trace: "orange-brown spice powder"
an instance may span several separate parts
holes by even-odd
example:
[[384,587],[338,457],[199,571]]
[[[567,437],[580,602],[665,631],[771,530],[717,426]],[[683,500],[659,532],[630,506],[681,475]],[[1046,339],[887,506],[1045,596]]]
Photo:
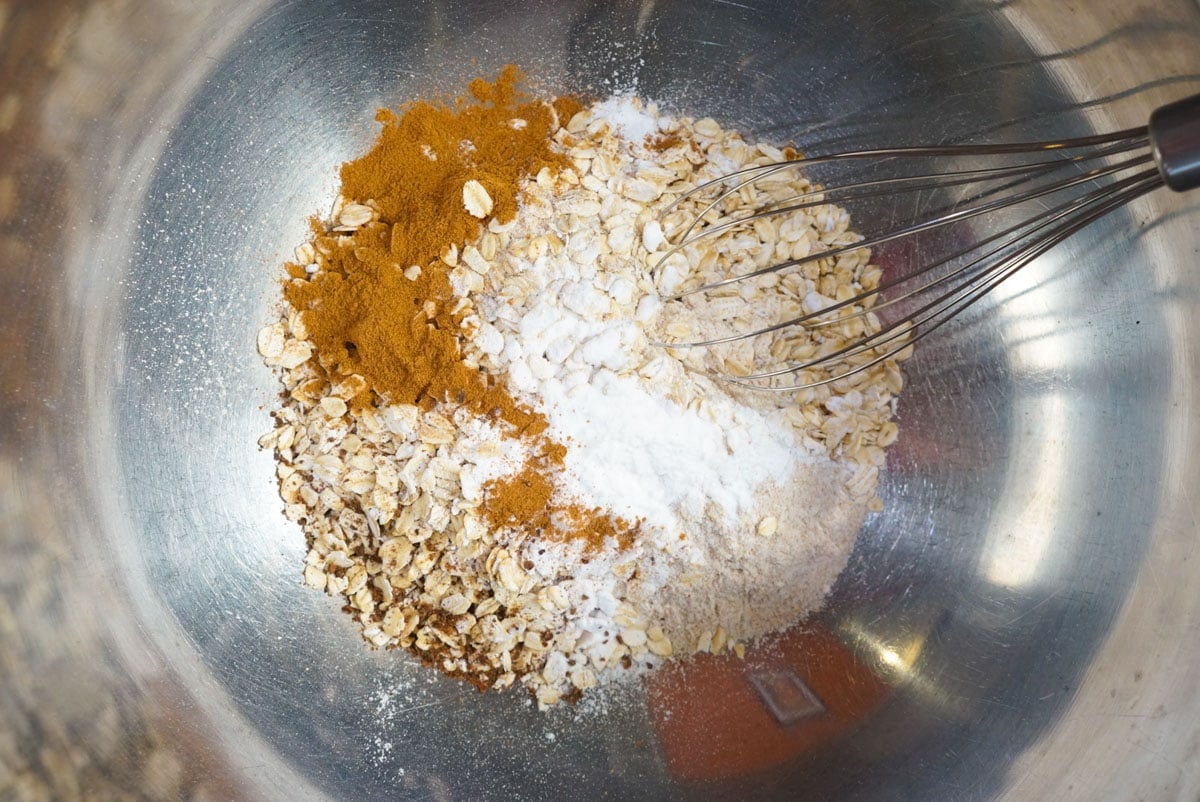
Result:
[[552,540],[582,540],[591,551],[614,539],[622,550],[633,542],[639,526],[596,509],[555,499],[556,481],[567,449],[546,437],[546,417],[516,401],[502,382],[464,363],[461,345],[464,315],[458,308],[443,255],[452,244],[461,248],[479,237],[483,223],[465,210],[461,193],[467,180],[480,181],[493,201],[492,217],[502,224],[511,220],[518,210],[520,182],[546,167],[556,171],[570,166],[566,157],[552,146],[554,133],[583,107],[578,100],[565,96],[550,102],[530,99],[517,88],[523,74],[510,65],[492,83],[479,78],[469,85],[469,95],[448,102],[416,101],[397,112],[381,109],[376,118],[383,126],[378,140],[366,155],[341,166],[342,196],[350,200],[371,203],[378,211],[378,219],[348,234],[328,230],[314,218],[312,243],[322,259],[322,270],[310,279],[301,265],[289,265],[283,296],[294,309],[300,310],[320,366],[333,381],[361,375],[367,387],[353,400],[355,407],[374,402],[417,405],[427,410],[439,404],[461,405],[476,414],[506,422],[513,434],[529,439],[533,455],[518,474],[486,484],[483,513],[490,525]]
[[[440,257],[452,243],[460,247],[478,237],[483,223],[465,210],[461,192],[467,180],[479,180],[493,200],[493,215],[501,224],[512,219],[518,207],[519,182],[544,167],[560,170],[568,161],[551,146],[554,130],[581,106],[568,97],[551,104],[529,99],[516,89],[522,73],[510,65],[492,84],[478,78],[470,84],[471,95],[446,103],[418,100],[399,113],[380,110],[381,134],[368,154],[341,166],[342,196],[355,201],[374,201],[380,219],[346,236],[319,229],[313,243],[323,257],[324,269],[309,281],[302,277],[303,269],[293,265],[284,298],[302,314],[321,366],[335,379],[361,374],[376,393],[390,403],[415,404],[427,409],[441,402],[461,404],[478,414],[501,418],[520,431],[543,431],[546,421],[515,402],[506,389],[463,362],[460,341],[463,314],[456,312],[447,266]],[[422,269],[417,279],[407,278],[404,271],[415,265]]]
[[655,136],[648,141],[647,145],[653,151],[661,153],[683,144],[682,138],[676,133],[663,133]]
[[611,539],[622,550],[629,548],[640,531],[640,521],[633,523],[612,515],[597,507],[586,507],[577,503],[555,502],[556,483],[551,478],[562,464],[540,458],[531,458],[516,475],[491,481],[486,487],[487,500],[483,507],[484,518],[494,529],[511,528],[526,536],[561,542],[582,542],[586,551],[593,552],[605,547]]

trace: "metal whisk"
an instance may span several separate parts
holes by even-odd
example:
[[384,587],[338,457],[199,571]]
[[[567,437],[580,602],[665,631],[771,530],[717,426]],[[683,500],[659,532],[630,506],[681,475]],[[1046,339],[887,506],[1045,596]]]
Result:
[[[862,249],[908,250],[910,265],[891,264],[876,287],[823,308],[746,331],[700,340],[658,343],[671,348],[716,347],[801,326],[815,332],[862,317],[870,319],[860,335],[828,352],[741,375],[723,374],[723,378],[749,386],[791,391],[835,382],[905,354],[908,347],[933,333],[1038,257],[1098,219],[1162,185],[1179,192],[1200,186],[1200,94],[1156,109],[1145,127],[1073,139],[1006,144],[887,148],[804,158],[749,168],[699,186],[663,211],[663,220],[692,198],[716,194],[672,240],[663,260],[706,238],[720,236],[763,220],[830,204],[864,201],[891,208],[932,206],[929,212],[877,234],[675,292],[664,299],[669,302],[747,282]],[[732,217],[722,211],[725,201],[750,196],[765,181],[785,170],[827,170],[851,166],[860,176],[845,183],[830,181]],[[982,235],[978,231],[989,218],[999,229]],[[892,319],[882,322],[877,313],[891,307]]]

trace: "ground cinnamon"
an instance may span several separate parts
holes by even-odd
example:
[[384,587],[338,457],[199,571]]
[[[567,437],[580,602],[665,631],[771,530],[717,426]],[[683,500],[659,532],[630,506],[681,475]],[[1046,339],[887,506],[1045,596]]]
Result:
[[553,142],[554,133],[582,107],[570,97],[549,102],[530,99],[518,89],[521,71],[510,65],[492,83],[480,78],[470,83],[468,95],[447,102],[418,100],[397,112],[382,109],[376,116],[383,129],[369,153],[341,167],[342,197],[374,207],[379,217],[349,232],[339,232],[313,220],[313,248],[320,256],[320,270],[310,278],[304,266],[292,263],[284,288],[285,300],[301,314],[320,366],[334,382],[359,374],[368,385],[353,402],[360,407],[376,398],[383,403],[416,405],[428,410],[439,404],[462,405],[473,413],[506,422],[513,434],[529,439],[534,455],[518,474],[485,486],[484,516],[492,526],[556,540],[583,539],[589,548],[602,548],[610,539],[627,548],[638,528],[629,522],[555,498],[556,482],[567,449],[545,437],[545,416],[516,401],[502,382],[464,363],[461,345],[465,314],[450,281],[450,266],[441,258],[452,244],[460,248],[477,240],[486,221],[473,216],[464,205],[464,184],[479,181],[492,201],[490,217],[505,224],[518,212],[520,183],[546,167],[556,171],[571,165]]
[[376,117],[383,125],[379,139],[366,155],[341,166],[342,196],[359,202],[372,201],[379,210],[379,219],[347,235],[317,230],[313,245],[323,256],[323,269],[309,280],[296,264],[283,292],[289,304],[300,311],[322,367],[337,379],[359,373],[386,402],[415,404],[428,408],[440,402],[463,404],[476,413],[502,418],[519,430],[544,430],[545,420],[515,402],[504,388],[463,363],[460,343],[462,315],[455,312],[447,265],[439,258],[451,244],[461,247],[479,236],[483,222],[463,208],[463,186],[469,179],[481,182],[493,201],[492,217],[506,223],[517,211],[520,181],[546,167],[558,170],[567,164],[564,155],[553,149],[552,134],[580,105],[566,98],[552,104],[527,98],[516,88],[522,73],[510,65],[491,83],[478,78],[470,86],[470,95],[448,102],[418,101],[397,112],[382,109]]
[[638,533],[640,525],[612,515],[597,507],[589,507],[555,498],[557,488],[554,478],[561,469],[563,463],[542,456],[530,459],[517,474],[495,480],[485,486],[486,499],[482,509],[485,519],[493,529],[513,529],[527,536],[562,542],[583,542],[586,551],[594,551],[607,547],[612,540],[621,551],[630,547]]
[[676,133],[662,133],[651,138],[647,144],[650,150],[661,153],[683,144],[683,139]]

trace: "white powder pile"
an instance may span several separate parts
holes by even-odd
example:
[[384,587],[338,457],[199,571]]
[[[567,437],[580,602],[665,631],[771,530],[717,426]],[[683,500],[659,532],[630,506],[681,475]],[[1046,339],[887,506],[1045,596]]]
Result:
[[799,455],[791,431],[754,410],[740,409],[726,399],[715,398],[713,408],[722,424],[680,407],[644,383],[602,370],[592,381],[568,393],[558,381],[546,381],[539,399],[550,421],[552,435],[571,445],[566,458],[565,484],[568,492],[588,499],[626,519],[641,519],[656,527],[677,531],[682,525],[681,516],[700,518],[710,503],[724,512],[720,523],[735,524],[739,518],[756,513],[755,491],[766,481],[791,476]]
[[639,99],[626,95],[615,95],[593,106],[591,116],[605,121],[615,128],[622,138],[631,143],[640,143],[650,136],[659,132],[658,121],[653,114],[647,114]]
[[[561,249],[513,249],[499,255],[482,292],[474,295],[483,322],[476,356],[486,368],[506,377],[521,399],[548,417],[550,438],[569,446],[559,490],[571,498],[641,524],[641,536],[628,550],[586,555],[580,547],[540,544],[526,550],[541,577],[565,582],[573,604],[565,625],[582,633],[585,648],[644,642],[643,629],[660,628],[676,653],[717,649],[789,626],[818,606],[847,559],[875,483],[872,471],[866,493],[850,490],[855,468],[831,457],[795,420],[796,401],[788,395],[733,391],[729,385],[707,379],[675,354],[650,346],[647,332],[660,324],[663,312],[653,278],[654,253],[669,248],[656,218],[671,177],[646,138],[679,130],[679,123],[634,99],[617,97],[594,106],[571,123],[579,141],[568,151],[593,169],[579,188],[564,192],[541,180],[526,187],[525,204],[533,209],[499,232],[511,241],[561,240]],[[745,166],[748,145],[713,151],[709,168],[720,173]],[[686,140],[727,139],[702,120]],[[759,305],[759,316],[779,313],[779,296],[740,302]],[[677,159],[681,177],[695,182],[690,162]],[[643,652],[643,663],[652,666],[658,657]],[[610,670],[599,674],[601,681],[621,672]]]

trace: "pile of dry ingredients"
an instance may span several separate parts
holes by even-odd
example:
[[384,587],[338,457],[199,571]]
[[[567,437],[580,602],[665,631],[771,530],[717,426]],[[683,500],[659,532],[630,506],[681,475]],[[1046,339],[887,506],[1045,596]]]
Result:
[[[743,391],[705,376],[715,366],[745,374],[762,355],[799,358],[854,332],[821,329],[821,343],[798,329],[717,350],[668,351],[649,343],[668,337],[696,340],[714,321],[743,327],[816,308],[876,286],[881,275],[864,249],[664,308],[659,299],[683,284],[807,253],[818,246],[856,242],[844,210],[827,205],[700,242],[664,260],[670,241],[701,207],[698,199],[659,219],[662,210],[699,182],[785,155],[766,145],[751,145],[711,120],[668,115],[634,97],[616,97],[586,106],[573,99],[539,100],[521,94],[518,71],[509,67],[493,82],[477,79],[466,97],[379,113],[383,133],[369,154],[342,167],[342,190],[329,221],[314,221],[312,238],[287,266],[282,319],[260,331],[258,348],[286,387],[274,430],[260,442],[275,451],[287,516],[301,525],[309,542],[305,583],[343,598],[371,645],[407,648],[423,660],[482,689],[524,683],[544,707],[683,654],[744,648],[744,641],[787,627],[817,607],[845,563],[875,489],[886,446],[898,435],[891,416],[902,378],[893,361],[836,384],[789,394]],[[791,174],[756,192],[782,198],[810,187]],[[760,205],[764,197],[743,191],[735,202]]]

